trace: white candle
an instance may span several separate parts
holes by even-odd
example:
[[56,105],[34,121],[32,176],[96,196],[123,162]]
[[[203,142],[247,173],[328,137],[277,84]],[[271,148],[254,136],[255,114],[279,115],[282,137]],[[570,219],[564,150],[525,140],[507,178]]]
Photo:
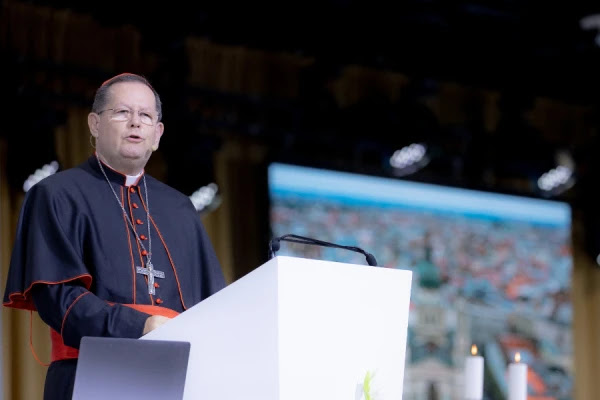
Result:
[[484,362],[483,357],[477,355],[477,347],[473,344],[471,350],[472,355],[466,358],[464,375],[465,379],[465,400],[481,400],[483,397],[483,384]]
[[527,364],[520,362],[520,353],[517,352],[515,356],[515,362],[508,365],[508,400],[527,400]]

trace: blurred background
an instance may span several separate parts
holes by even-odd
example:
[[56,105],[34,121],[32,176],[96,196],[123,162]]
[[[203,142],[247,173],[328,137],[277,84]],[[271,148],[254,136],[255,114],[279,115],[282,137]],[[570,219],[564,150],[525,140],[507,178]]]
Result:
[[[268,177],[269,164],[278,162],[412,182],[425,183],[565,202],[572,212],[569,252],[572,256],[571,290],[564,294],[573,306],[573,390],[559,398],[594,399],[600,362],[600,268],[597,263],[600,246],[600,212],[595,188],[600,165],[598,150],[600,70],[600,4],[591,1],[549,2],[523,0],[441,1],[412,0],[398,3],[354,1],[288,2],[273,4],[254,2],[187,3],[176,1],[152,6],[145,2],[103,3],[4,0],[0,7],[0,171],[1,285],[3,289],[26,180],[33,184],[47,173],[76,166],[92,153],[86,119],[97,87],[105,80],[123,71],[145,75],[161,95],[166,133],[147,167],[147,172],[193,198],[214,244],[229,283],[267,261],[267,243],[274,233]],[[45,370],[35,362],[29,351],[29,314],[21,311],[2,310],[2,358],[3,392],[6,399],[39,399]],[[48,329],[34,314],[32,344],[42,359],[49,359]],[[425,391],[410,399],[453,398]]]

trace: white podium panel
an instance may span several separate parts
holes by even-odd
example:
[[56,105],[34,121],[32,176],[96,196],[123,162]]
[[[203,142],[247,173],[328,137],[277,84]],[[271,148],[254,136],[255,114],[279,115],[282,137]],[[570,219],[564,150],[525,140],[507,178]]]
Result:
[[364,398],[363,385],[366,375],[370,377],[368,386],[373,399],[402,399],[402,393],[411,281],[412,273],[408,271],[289,257],[278,256],[142,338],[147,339],[189,341],[191,346],[184,399],[237,400],[269,400],[346,399],[357,400]]

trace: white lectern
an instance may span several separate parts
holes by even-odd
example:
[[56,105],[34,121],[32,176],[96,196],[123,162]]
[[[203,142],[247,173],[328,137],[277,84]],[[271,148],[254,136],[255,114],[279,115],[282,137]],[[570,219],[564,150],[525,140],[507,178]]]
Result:
[[375,400],[402,399],[402,394],[411,281],[411,271],[278,256],[142,338],[146,339],[188,341],[191,345],[184,395],[185,400],[314,400],[358,400],[366,398],[365,391]]

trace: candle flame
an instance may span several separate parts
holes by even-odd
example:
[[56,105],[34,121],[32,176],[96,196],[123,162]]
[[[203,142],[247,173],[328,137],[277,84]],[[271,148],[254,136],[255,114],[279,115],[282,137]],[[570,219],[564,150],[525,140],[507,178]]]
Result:
[[520,352],[516,352],[515,356],[514,358],[516,363],[519,363],[521,359],[521,357]]
[[471,348],[471,353],[473,356],[477,355],[478,351],[478,349],[476,345],[474,343]]

